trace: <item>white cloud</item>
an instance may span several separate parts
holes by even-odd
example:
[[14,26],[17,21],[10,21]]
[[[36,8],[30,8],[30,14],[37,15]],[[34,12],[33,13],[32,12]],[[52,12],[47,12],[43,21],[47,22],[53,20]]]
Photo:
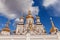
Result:
[[12,19],[13,18],[17,18],[23,15],[24,14],[25,16],[28,12],[28,9],[31,9],[32,13],[33,16],[38,15],[38,7],[32,7],[33,2],[34,4],[33,0],[0,0],[0,11],[2,14],[3,15],[4,15],[9,18]]
[[47,7],[51,5],[53,5],[58,1],[56,0],[43,0],[43,6]]
[[53,13],[51,15],[53,16],[60,17],[60,0],[44,0],[43,5],[43,7],[44,5],[46,9],[47,8],[51,6],[52,6],[53,10]]
[[20,20],[21,19],[17,18],[16,17],[15,22],[19,22]]
[[1,0],[0,1],[0,13],[1,13],[7,17],[12,18],[16,18],[14,17],[17,15],[13,14],[13,12],[9,11],[8,7],[7,7],[3,4]]

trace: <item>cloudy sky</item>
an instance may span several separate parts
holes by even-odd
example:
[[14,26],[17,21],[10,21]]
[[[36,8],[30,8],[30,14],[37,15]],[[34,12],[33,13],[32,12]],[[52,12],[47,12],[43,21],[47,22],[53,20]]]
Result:
[[[0,0],[0,30],[4,28],[5,27],[5,23],[9,20],[10,20],[10,26],[9,26],[12,32],[13,29],[14,31],[16,27],[15,22],[19,20],[19,17],[23,16],[21,15],[26,16],[28,12],[28,10],[31,10],[33,16],[35,17],[37,15],[41,16],[40,17],[41,22],[44,26],[48,34],[51,27],[50,17],[52,17],[52,19],[56,27],[60,30],[60,0]],[[47,24],[48,24],[48,25],[47,26]]]

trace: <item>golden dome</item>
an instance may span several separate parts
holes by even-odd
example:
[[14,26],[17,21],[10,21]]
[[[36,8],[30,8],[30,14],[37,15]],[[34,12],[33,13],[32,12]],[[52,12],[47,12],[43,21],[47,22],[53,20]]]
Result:
[[30,10],[29,9],[28,14],[26,17],[27,18],[33,18],[33,17]]
[[52,27],[50,31],[52,33],[53,32],[57,32],[57,28],[53,27]]
[[6,25],[6,27],[1,30],[4,31],[10,32],[10,30],[8,26],[9,22],[7,22]]
[[10,31],[9,27],[5,27],[2,31],[5,31],[10,32]]

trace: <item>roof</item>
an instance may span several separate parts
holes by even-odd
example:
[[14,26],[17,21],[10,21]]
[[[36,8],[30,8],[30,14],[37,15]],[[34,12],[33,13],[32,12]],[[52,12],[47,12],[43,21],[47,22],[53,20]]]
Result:
[[10,31],[9,27],[6,27],[1,30],[4,31],[10,32]]

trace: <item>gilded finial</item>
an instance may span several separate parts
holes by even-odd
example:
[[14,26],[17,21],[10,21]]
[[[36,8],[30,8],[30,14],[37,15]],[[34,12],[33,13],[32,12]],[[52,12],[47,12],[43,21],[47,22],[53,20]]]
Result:
[[53,22],[52,19],[52,17],[50,17],[51,22]]
[[29,9],[28,11],[28,15],[31,15],[31,11]]
[[52,17],[50,17],[50,20],[52,20]]

